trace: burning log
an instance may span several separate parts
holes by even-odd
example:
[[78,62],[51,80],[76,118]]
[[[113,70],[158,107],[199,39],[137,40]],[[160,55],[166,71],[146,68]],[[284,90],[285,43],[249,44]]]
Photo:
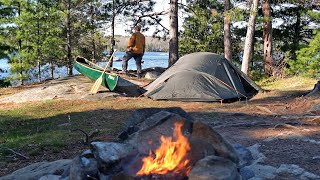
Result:
[[173,173],[170,173],[166,174],[153,174],[146,176],[147,175],[142,176],[138,176],[133,179],[137,180],[188,180],[188,177],[186,176],[182,176],[178,174]]

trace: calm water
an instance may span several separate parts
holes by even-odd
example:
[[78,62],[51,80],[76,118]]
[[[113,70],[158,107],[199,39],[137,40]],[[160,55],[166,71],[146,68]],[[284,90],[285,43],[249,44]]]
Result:
[[[168,53],[162,52],[146,52],[142,60],[144,62],[142,65],[142,69],[153,67],[167,67],[168,65]],[[128,63],[128,70],[136,70],[136,67],[134,58],[132,58]],[[117,62],[113,62],[113,67],[117,68],[118,69],[122,69],[122,62],[120,61],[115,61]],[[126,52],[116,52],[115,55],[121,59],[125,53]]]
[[[146,52],[143,58],[144,63],[142,64],[142,68],[157,67],[167,67],[168,65],[168,53],[164,52]],[[0,78],[4,78],[9,76],[10,74],[10,67],[8,63],[7,59],[0,59],[0,69],[4,70],[4,72],[0,72]],[[65,67],[56,67],[54,71],[54,74],[55,78],[66,77],[67,75],[67,68]],[[42,79],[44,80],[50,77],[49,72],[49,65],[43,65],[42,68]],[[128,70],[136,70],[135,60],[133,58],[129,61],[128,66]],[[112,66],[118,69],[122,69],[122,63],[120,60],[119,62],[114,62]],[[34,77],[30,77],[32,78],[28,81],[31,82],[36,81],[36,77],[37,72],[35,68],[34,70],[30,71],[36,76]],[[116,52],[115,55],[121,59],[125,53],[123,52]],[[73,73],[75,74],[79,74],[79,72],[77,72],[74,68]],[[106,63],[100,63],[103,65]]]

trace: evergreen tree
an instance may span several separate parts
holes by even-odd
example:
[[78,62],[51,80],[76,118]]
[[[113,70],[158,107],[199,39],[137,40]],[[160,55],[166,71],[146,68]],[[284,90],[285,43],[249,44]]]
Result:
[[27,78],[27,73],[31,66],[27,61],[25,61],[21,53],[22,51],[22,41],[19,37],[21,32],[21,28],[17,24],[21,15],[22,11],[26,9],[26,5],[27,3],[23,0],[16,0],[12,1],[8,0],[4,0],[2,6],[3,8],[11,11],[11,15],[6,18],[2,19],[4,24],[5,25],[1,26],[4,38],[4,41],[2,41],[6,46],[6,50],[3,54],[8,58],[10,65],[10,71],[12,75],[10,78],[14,80],[19,80],[22,85],[23,81]]
[[218,12],[223,12],[223,6],[216,1],[198,1],[195,3],[189,4],[186,8],[188,15],[185,19],[183,25],[183,30],[180,35],[179,47],[179,51],[181,55],[188,54],[188,53],[205,51],[209,52],[213,52],[222,54],[224,52],[223,39],[223,16]]
[[[314,30],[315,35],[313,39],[310,41],[309,45],[306,46],[297,51],[297,60],[295,61],[291,61],[289,62],[290,66],[290,69],[289,69],[292,74],[301,75],[305,75],[311,77],[317,78],[320,77],[320,29],[315,29],[317,30]],[[320,23],[320,13],[314,11],[310,11],[308,14],[315,19],[317,23]]]
[[0,2],[0,58],[8,57],[7,56],[7,51],[8,51],[12,48],[11,45],[11,44],[7,39],[10,35],[10,24],[12,21],[12,19],[15,15],[14,9],[4,2]]
[[33,1],[18,0],[16,1],[9,1],[5,2],[6,7],[12,9],[13,14],[7,22],[8,26],[4,26],[8,35],[5,42],[10,48],[5,53],[9,59],[11,74],[11,79],[19,79],[22,84],[24,80],[29,78],[29,72],[37,66],[38,66],[38,79],[41,80],[41,65],[48,63],[51,63],[51,72],[53,72],[54,65],[59,58],[60,60],[63,53],[62,49],[61,32],[60,27],[61,21],[61,11],[58,10],[58,2],[56,1],[43,0]]
[[[312,30],[308,24],[316,21],[312,19],[311,20],[306,11],[316,7],[313,0],[312,2],[293,0],[290,1],[279,0],[275,1],[271,1],[271,14],[272,18],[263,18],[263,11],[262,7],[259,7],[256,26],[253,41],[255,42],[252,60],[250,64],[250,74],[254,74],[260,77],[264,75],[267,71],[263,70],[265,62],[262,55],[264,53],[263,38],[263,24],[268,21],[273,23],[272,28],[272,53],[275,58],[270,62],[274,69],[283,74],[285,66],[284,61],[290,64],[291,61],[295,61],[295,57],[294,53],[302,47],[309,43],[309,40],[313,38]],[[232,37],[236,37],[241,40],[244,36],[244,29],[241,25],[237,27],[233,26]],[[297,13],[298,9],[300,13]],[[271,48],[270,44],[268,47]],[[271,52],[270,48],[268,51]],[[271,55],[269,57],[271,60]]]
[[[50,63],[53,69],[54,60],[62,58],[62,43],[60,26],[61,22],[61,12],[56,9],[58,5],[57,3],[53,3],[53,1],[34,1],[27,4],[27,9],[21,13],[21,15],[16,23],[19,28],[18,38],[22,40],[22,48],[20,53],[24,60],[30,64],[32,68],[33,67],[37,66],[38,81],[41,82],[41,66],[45,64]],[[53,70],[51,68],[51,73]]]
[[[107,49],[105,49],[106,43],[103,37],[103,35],[101,31],[100,31],[105,23],[105,14],[103,14],[103,4],[98,0],[91,0],[86,2],[86,3],[82,5],[82,12],[84,19],[85,24],[83,26],[83,34],[82,32],[79,40],[83,42],[78,44],[81,44],[81,46],[78,53],[89,59],[101,59],[102,57],[102,52]],[[85,43],[85,48],[84,45],[83,43]]]
[[288,1],[281,0],[273,1],[272,6],[278,5],[279,8],[273,10],[273,19],[280,19],[283,21],[281,25],[273,28],[274,49],[278,51],[274,53],[286,54],[286,59],[292,61],[296,61],[296,51],[300,49],[300,48],[308,43],[305,39],[312,39],[313,37],[312,28],[311,30],[308,26],[311,20],[307,12],[313,8],[312,2],[296,0],[290,0],[288,5]]
[[79,44],[79,40],[82,35],[86,33],[87,29],[86,30],[86,25],[88,14],[86,14],[84,10],[86,3],[90,3],[92,1],[74,0],[64,0],[60,1],[60,7],[63,14],[62,28],[63,30],[62,38],[64,39],[65,49],[65,64],[67,67],[67,74],[69,75],[73,75],[73,59],[77,54],[78,56],[80,49],[81,51],[81,44]]

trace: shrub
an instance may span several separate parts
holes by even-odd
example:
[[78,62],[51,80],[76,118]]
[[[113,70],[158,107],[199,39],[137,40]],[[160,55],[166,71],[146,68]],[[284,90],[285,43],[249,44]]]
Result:
[[11,82],[9,80],[5,79],[0,79],[0,87],[7,87],[11,86]]

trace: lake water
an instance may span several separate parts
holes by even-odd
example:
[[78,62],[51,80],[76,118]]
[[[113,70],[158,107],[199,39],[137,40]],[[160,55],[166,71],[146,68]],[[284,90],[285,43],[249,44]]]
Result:
[[[142,60],[143,61],[142,68],[143,69],[153,67],[162,67],[166,68],[168,65],[168,53],[166,52],[146,52]],[[1,79],[9,76],[10,74],[10,66],[7,59],[0,59],[0,69],[4,70],[4,72],[0,72],[0,77]],[[65,67],[56,67],[54,71],[54,74],[55,78],[66,77],[67,75],[67,68]],[[42,68],[42,79],[44,80],[50,77],[49,72],[49,65],[43,65]],[[136,70],[135,60],[132,58],[128,63],[128,70]],[[117,61],[119,62],[113,62],[113,67],[117,68],[118,69],[122,69],[122,61]],[[33,69],[31,74],[35,74],[35,76],[31,78],[28,82],[32,82],[36,80],[36,76],[37,72],[36,69]],[[116,52],[115,55],[121,59],[125,53],[126,52]],[[73,73],[76,74],[80,74],[74,69],[73,68]],[[100,63],[98,64],[104,65],[107,63]]]
[[[164,52],[146,52],[142,59],[143,63],[142,65],[142,69],[153,67],[168,67],[168,53]],[[132,58],[128,63],[128,70],[136,70],[136,67],[134,58]],[[117,62],[113,62],[113,67],[114,67],[118,69],[122,69],[122,62],[120,61],[115,61]],[[125,53],[126,52],[115,52],[115,56],[119,57],[121,60]]]

